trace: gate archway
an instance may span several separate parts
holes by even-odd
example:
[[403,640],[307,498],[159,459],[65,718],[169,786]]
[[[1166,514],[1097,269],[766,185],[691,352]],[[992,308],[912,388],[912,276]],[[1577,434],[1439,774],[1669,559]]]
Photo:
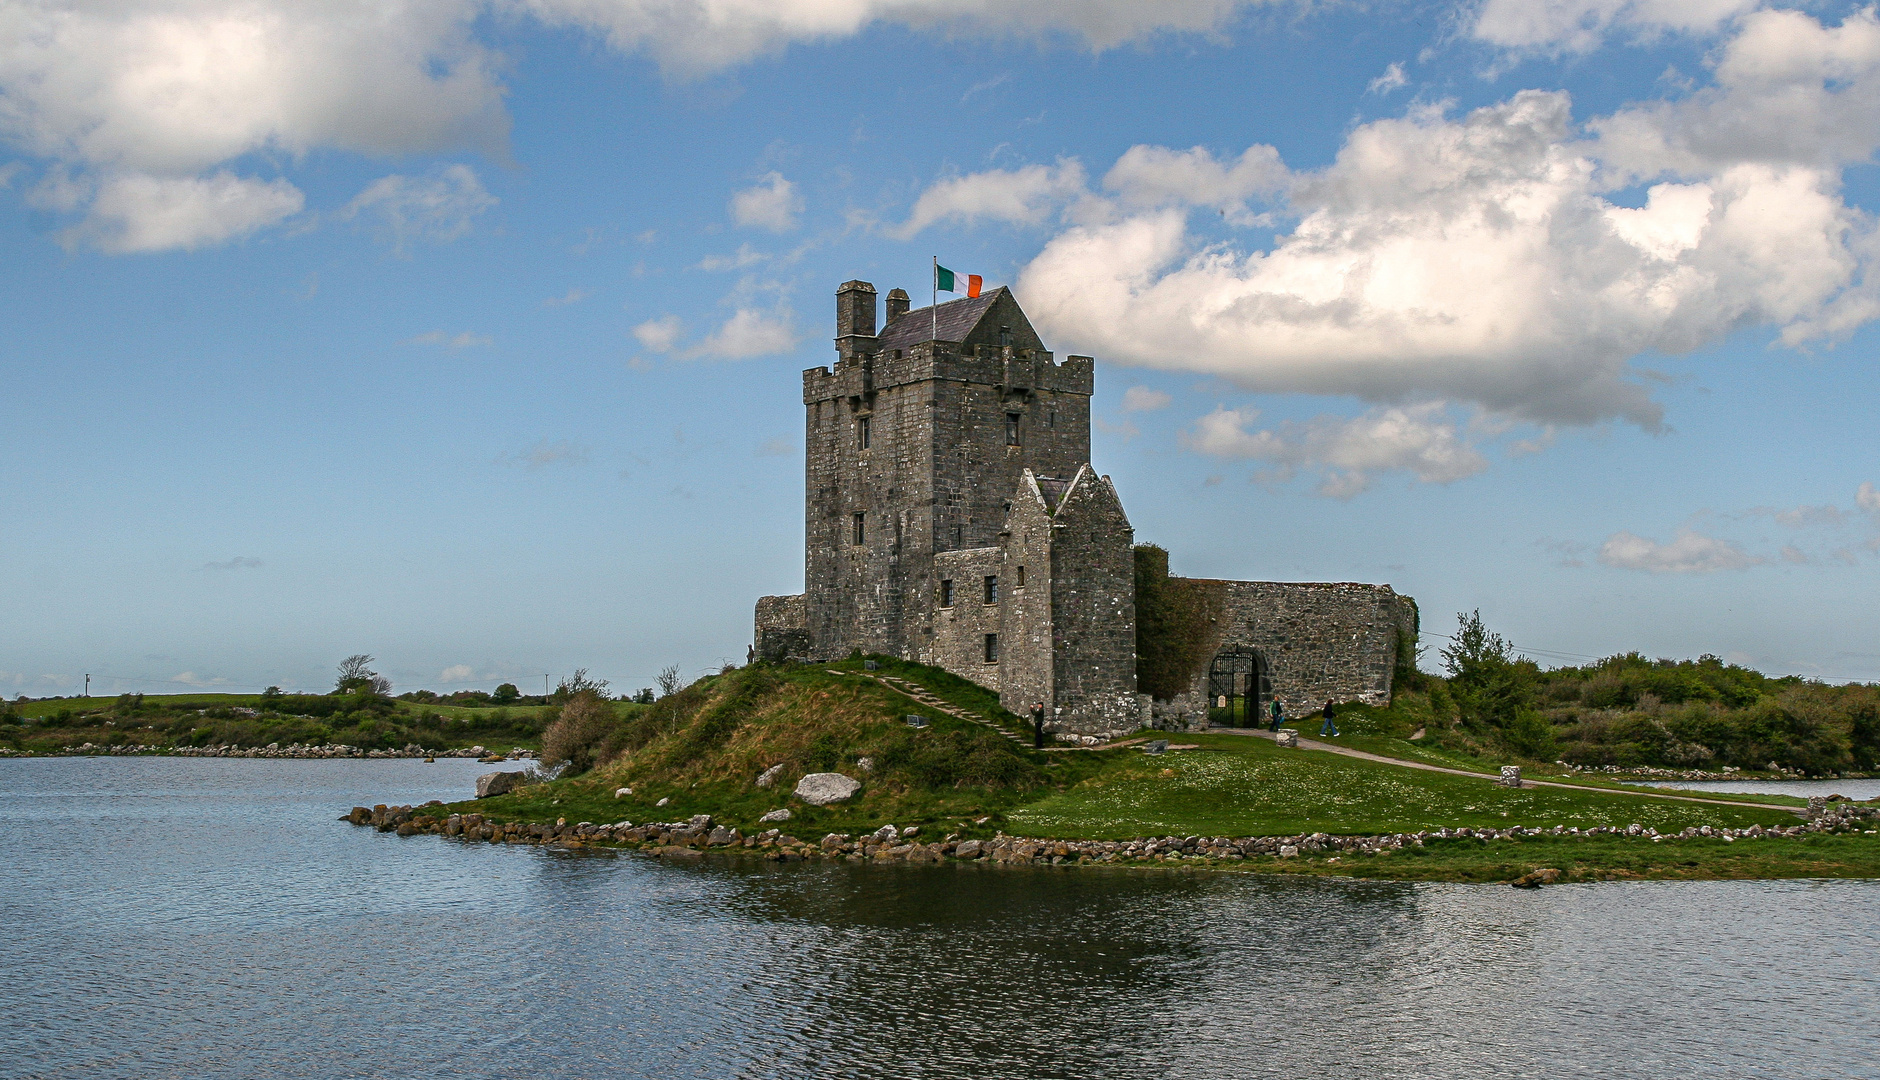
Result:
[[1264,722],[1263,709],[1271,694],[1271,680],[1267,664],[1260,651],[1250,648],[1238,647],[1224,650],[1214,658],[1209,671],[1208,690],[1211,721],[1217,724],[1238,727],[1261,726]]

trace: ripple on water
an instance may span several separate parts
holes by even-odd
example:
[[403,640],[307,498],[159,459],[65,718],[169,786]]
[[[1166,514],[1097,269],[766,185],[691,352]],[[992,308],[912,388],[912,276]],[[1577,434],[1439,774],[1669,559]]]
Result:
[[710,863],[686,866],[380,834],[331,820],[351,804],[458,797],[480,769],[474,762],[63,759],[0,761],[0,860],[9,868],[0,911],[12,939],[0,967],[9,995],[0,1048],[7,1074],[34,1077],[1058,1077],[1868,1076],[1879,948],[1867,913],[1880,894],[1869,882],[1636,883],[1540,889],[1276,879],[1185,872]]

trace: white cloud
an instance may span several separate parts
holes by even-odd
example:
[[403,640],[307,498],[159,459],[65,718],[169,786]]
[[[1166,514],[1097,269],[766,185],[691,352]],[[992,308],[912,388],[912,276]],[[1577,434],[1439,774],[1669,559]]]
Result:
[[60,235],[68,245],[89,245],[110,253],[143,253],[193,248],[225,242],[277,223],[303,209],[303,193],[285,180],[261,181],[241,178],[225,171],[205,177],[168,178],[137,173],[109,176],[98,185],[86,218]]
[[803,211],[804,203],[794,184],[775,170],[765,175],[757,185],[736,193],[731,200],[730,207],[734,221],[742,226],[763,228],[776,233],[787,232],[797,227],[797,217]]
[[1141,386],[1132,386],[1124,392],[1122,407],[1125,412],[1139,412],[1156,411],[1167,407],[1172,401],[1171,395],[1164,392]]
[[645,321],[635,327],[632,332],[641,345],[651,352],[664,353],[671,351],[675,346],[682,332],[683,327],[680,319],[675,315],[668,315]]
[[556,307],[573,305],[585,299],[590,295],[588,291],[580,288],[571,288],[568,293],[560,297],[553,297],[543,300],[542,307]]
[[1672,541],[1663,543],[1625,531],[1612,534],[1600,547],[1597,556],[1600,562],[1612,567],[1658,573],[1702,573],[1745,568],[1767,562],[1765,558],[1749,554],[1736,544],[1723,539],[1707,536],[1687,528],[1679,531]]
[[457,349],[479,346],[487,346],[493,344],[493,337],[466,331],[453,335],[441,330],[433,330],[405,340],[404,344],[425,344]]
[[1443,403],[1425,403],[1417,406],[1377,409],[1355,418],[1322,416],[1306,422],[1284,422],[1275,429],[1247,432],[1258,411],[1220,408],[1201,418],[1183,441],[1192,450],[1215,457],[1260,460],[1274,465],[1267,478],[1285,480],[1302,469],[1319,475],[1319,494],[1346,499],[1367,489],[1376,472],[1407,471],[1423,482],[1446,484],[1474,475],[1487,468],[1487,461],[1445,416]]
[[1273,146],[1255,145],[1243,152],[1238,160],[1222,164],[1203,146],[1184,151],[1139,144],[1127,150],[1103,178],[1103,188],[1117,194],[1124,205],[1137,208],[1182,205],[1200,206],[1224,210],[1235,223],[1250,224],[1258,223],[1246,214],[1245,202],[1252,197],[1278,195],[1290,183],[1290,175]]
[[736,360],[787,352],[795,347],[800,339],[788,311],[766,312],[748,308],[740,308],[716,330],[684,353],[687,357]]
[[1760,6],[1762,0],[1486,0],[1469,30],[1476,39],[1518,51],[1587,53],[1597,48],[1614,30],[1644,38],[1668,32],[1695,34],[1714,33],[1731,19]]
[[347,219],[369,214],[378,220],[380,234],[391,243],[395,251],[403,253],[413,241],[448,242],[469,232],[474,218],[498,202],[483,186],[472,168],[455,163],[438,169],[426,178],[392,174],[375,181],[349,203],[341,215]]
[[[1286,176],[1285,206],[1298,222],[1263,251],[1191,231],[1190,211],[1251,189],[1198,183],[1117,188],[1158,194],[1167,206],[1130,193],[1109,217],[1089,212],[1049,241],[1016,282],[1036,326],[1068,348],[1151,367],[1207,372],[1258,391],[1350,394],[1380,403],[1427,397],[1480,404],[1492,412],[1540,424],[1587,424],[1618,417],[1655,430],[1662,413],[1628,363],[1648,350],[1682,354],[1749,327],[1773,327],[1791,347],[1833,339],[1880,315],[1880,277],[1868,272],[1880,249],[1872,221],[1841,199],[1841,169],[1880,148],[1880,23],[1864,11],[1832,29],[1791,11],[1751,15],[1717,56],[1717,86],[1681,100],[1636,106],[1578,126],[1565,93],[1529,91],[1461,116],[1424,106],[1355,128],[1330,167]],[[1170,162],[1191,154],[1197,176],[1216,177],[1204,152],[1137,147],[1118,162]],[[1644,206],[1624,206],[1608,197],[1613,185],[1652,182]]]
[[200,688],[214,686],[226,685],[230,681],[225,677],[200,675],[192,671],[182,671],[170,681],[177,682]]
[[447,684],[463,683],[475,680],[475,671],[471,665],[458,664],[445,667],[440,673],[439,678],[440,683]]
[[1860,484],[1856,494],[1856,504],[1862,510],[1875,513],[1880,513],[1880,490],[1877,490],[1873,482],[1867,481]]
[[906,222],[889,234],[904,240],[935,224],[949,222],[968,224],[984,220],[1035,225],[1045,220],[1057,206],[1084,193],[1086,184],[1083,166],[1075,159],[1060,159],[1055,166],[1033,165],[1014,170],[997,170],[954,177],[934,183],[919,196]]
[[770,259],[769,255],[757,251],[745,242],[733,254],[726,256],[707,256],[698,265],[699,269],[713,272],[747,268]]
[[1367,93],[1385,95],[1407,84],[1408,80],[1400,62],[1392,62],[1387,67],[1384,73],[1371,81],[1367,88]]
[[853,36],[880,22],[928,31],[999,39],[1068,37],[1098,51],[1165,32],[1205,33],[1221,29],[1236,12],[1263,0],[1046,0],[1012,3],[1001,0],[511,0],[513,5],[552,25],[573,25],[599,32],[620,52],[650,52],[667,71],[690,74],[716,70],[799,43]]

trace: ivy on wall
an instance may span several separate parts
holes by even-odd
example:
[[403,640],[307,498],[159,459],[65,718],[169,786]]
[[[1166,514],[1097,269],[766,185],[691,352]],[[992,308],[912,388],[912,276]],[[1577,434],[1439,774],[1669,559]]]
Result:
[[1137,626],[1137,690],[1164,702],[1188,691],[1204,667],[1210,663],[1218,634],[1216,626],[1224,610],[1224,594],[1218,582],[1169,577],[1167,550],[1147,544],[1134,547]]

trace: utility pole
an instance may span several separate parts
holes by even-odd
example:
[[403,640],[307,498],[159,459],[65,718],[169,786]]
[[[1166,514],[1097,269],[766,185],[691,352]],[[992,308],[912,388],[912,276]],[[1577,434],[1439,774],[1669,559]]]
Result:
[[550,695],[549,684],[550,677],[548,673],[544,673],[544,696],[545,700]]
[[87,699],[89,696],[89,684],[90,676],[87,672],[84,677],[84,695]]

